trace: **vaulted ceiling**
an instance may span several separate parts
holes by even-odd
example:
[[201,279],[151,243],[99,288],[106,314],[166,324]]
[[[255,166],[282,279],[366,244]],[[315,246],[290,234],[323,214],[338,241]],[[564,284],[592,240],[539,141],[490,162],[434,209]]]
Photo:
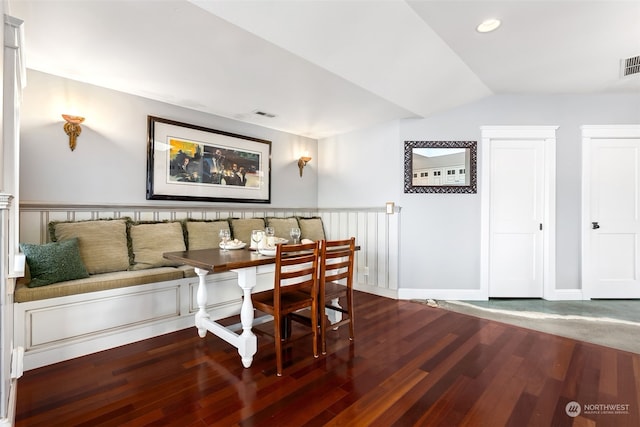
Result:
[[[621,59],[640,55],[640,1],[559,1],[297,0],[175,0],[9,0],[7,13],[25,21],[26,63],[28,68],[213,114],[314,138],[320,138],[400,118],[424,117],[495,94],[577,94],[615,92],[640,93],[640,74],[621,77]],[[495,31],[481,35],[475,28],[484,18],[499,18],[503,24]]]

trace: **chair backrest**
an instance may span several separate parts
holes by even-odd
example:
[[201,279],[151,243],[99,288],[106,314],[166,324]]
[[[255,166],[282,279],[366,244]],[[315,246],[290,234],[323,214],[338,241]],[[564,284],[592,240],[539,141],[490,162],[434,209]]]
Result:
[[344,284],[351,289],[353,282],[354,261],[355,247],[355,236],[349,239],[339,240],[326,240],[322,242],[320,254],[321,263],[320,264],[320,280],[324,282],[338,282],[341,280],[345,280]]
[[276,262],[274,290],[274,298],[279,301],[281,296],[289,292],[296,292],[303,289],[307,289],[315,295],[318,291],[318,272],[319,242],[289,245],[285,244],[277,245],[276,256]]

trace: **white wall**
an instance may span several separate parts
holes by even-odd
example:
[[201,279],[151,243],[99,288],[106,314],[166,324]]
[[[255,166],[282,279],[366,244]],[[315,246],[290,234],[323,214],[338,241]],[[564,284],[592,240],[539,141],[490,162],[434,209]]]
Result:
[[[310,139],[146,99],[30,70],[24,95],[21,125],[21,198],[25,201],[48,202],[145,204],[147,140],[146,116],[153,115],[272,141],[272,207],[361,207],[382,206],[390,200],[402,208],[400,243],[400,288],[421,290],[479,290],[479,254],[480,194],[403,194],[403,140],[480,140],[480,125],[559,125],[557,145],[557,289],[580,289],[580,126],[586,124],[627,124],[640,122],[640,97],[635,95],[565,96],[495,96],[427,118],[395,121],[316,142]],[[60,113],[75,113],[87,117],[75,152],[70,152]],[[306,149],[314,159],[305,167],[303,179],[298,176],[296,157]]]
[[398,150],[399,132],[399,121],[394,121],[359,131],[324,139],[319,142],[319,171],[321,178],[318,183],[318,205],[328,207],[363,207],[384,206],[387,201],[398,200],[398,185],[402,186],[403,160],[403,153]]
[[[21,124],[21,162],[20,191],[22,201],[73,203],[159,204],[159,201],[147,201],[145,197],[147,148],[147,115],[151,115],[210,128],[272,141],[271,203],[272,207],[315,207],[317,202],[317,169],[312,161],[305,169],[303,178],[299,177],[297,162],[300,152],[307,150],[313,158],[317,159],[317,141],[311,139],[147,99],[35,71],[29,69],[23,102]],[[67,135],[63,131],[62,113],[75,114],[86,117],[75,151],[69,151]]]
[[[465,294],[465,290],[479,289],[480,194],[403,194],[403,145],[405,140],[480,140],[480,125],[559,125],[557,136],[557,272],[556,277],[557,289],[580,289],[580,198],[581,176],[580,126],[587,124],[623,124],[640,123],[640,99],[639,95],[523,96],[495,96],[424,119],[408,119],[319,141],[319,155],[322,159],[319,178],[318,205],[323,206],[377,205],[394,200],[402,209],[400,275],[400,288],[425,290],[421,296],[439,298],[444,294],[452,296]],[[478,177],[484,165],[478,164]]]

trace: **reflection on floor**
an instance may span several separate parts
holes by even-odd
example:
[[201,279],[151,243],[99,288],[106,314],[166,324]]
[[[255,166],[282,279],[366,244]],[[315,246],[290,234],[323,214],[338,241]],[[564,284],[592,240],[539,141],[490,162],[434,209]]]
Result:
[[548,301],[540,299],[491,299],[487,301],[437,301],[434,305],[448,310],[502,322],[535,330],[580,340],[636,353],[640,353],[640,341],[636,339],[640,334],[640,300],[596,300],[574,301]]
[[493,298],[487,301],[464,301],[482,308],[489,308],[502,310],[519,311],[530,311],[543,313],[617,319],[640,323],[640,299],[616,300],[591,300],[569,301],[549,301],[541,299],[529,299],[525,298],[519,299]]

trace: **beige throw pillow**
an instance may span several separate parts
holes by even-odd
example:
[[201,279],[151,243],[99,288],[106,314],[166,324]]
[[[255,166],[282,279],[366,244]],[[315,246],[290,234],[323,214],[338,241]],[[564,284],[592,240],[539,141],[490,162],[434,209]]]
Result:
[[251,231],[255,229],[264,230],[265,226],[265,222],[263,218],[249,218],[247,219],[233,219],[229,222],[231,222],[232,235],[232,239],[237,239],[246,243],[249,244],[251,243]]
[[50,226],[52,233],[52,241],[62,241],[77,238],[81,257],[84,264],[89,274],[94,274],[118,271],[126,271],[129,267],[129,255],[127,243],[127,219],[117,220],[95,220],[72,222],[52,222]]
[[310,218],[300,218],[299,216],[298,221],[300,225],[301,233],[301,239],[307,239],[317,241],[325,239],[325,235],[323,227],[322,219],[318,217]]
[[218,220],[214,221],[187,221],[186,226],[188,237],[188,246],[189,250],[214,248],[219,247],[220,240],[219,233],[221,229],[229,229],[229,223],[225,220]]
[[179,222],[168,222],[166,223],[144,223],[132,225],[130,231],[134,261],[133,270],[139,270],[165,266],[176,266],[181,264],[164,258],[163,257],[163,252],[186,251],[183,233],[182,224]]
[[284,218],[278,218],[272,217],[267,219],[267,225],[274,228],[274,233],[276,237],[283,238],[291,241],[290,232],[291,228],[299,228],[298,220],[294,217]]

